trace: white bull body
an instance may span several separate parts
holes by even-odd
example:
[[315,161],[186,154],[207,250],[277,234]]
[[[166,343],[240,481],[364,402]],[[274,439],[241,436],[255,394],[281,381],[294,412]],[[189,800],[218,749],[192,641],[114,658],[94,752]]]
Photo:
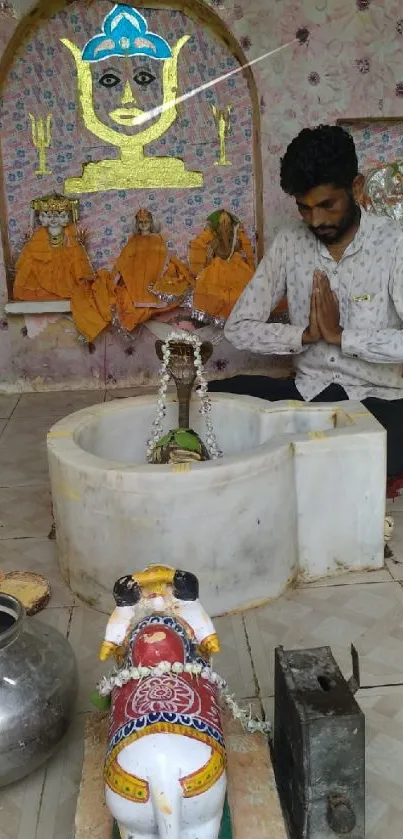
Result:
[[[110,716],[109,740],[105,766],[105,793],[107,806],[119,827],[121,839],[218,839],[226,792],[225,753],[217,688],[209,663],[209,651],[217,649],[218,644],[213,625],[197,600],[182,602],[175,599],[169,591],[169,598],[155,595],[133,606],[118,606],[110,618],[106,631],[103,649],[118,651],[123,683],[113,686]],[[204,672],[192,673],[195,665]]]
[[212,749],[204,743],[193,741],[182,735],[160,733],[148,736],[125,748],[120,754],[120,765],[129,773],[148,779],[150,794],[148,801],[144,803],[130,802],[106,786],[106,804],[119,826],[122,839],[218,839],[226,791],[226,772],[205,792],[191,798],[184,798],[180,778],[197,772],[210,758]]

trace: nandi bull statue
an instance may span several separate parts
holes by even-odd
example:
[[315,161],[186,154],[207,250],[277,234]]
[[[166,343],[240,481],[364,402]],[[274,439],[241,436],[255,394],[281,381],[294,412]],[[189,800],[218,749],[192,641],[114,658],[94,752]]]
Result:
[[116,607],[109,620],[100,652],[101,661],[114,656],[118,666],[112,675],[101,680],[98,691],[105,696],[111,694],[109,735],[104,774],[107,806],[118,825],[122,839],[218,839],[226,792],[225,753],[219,705],[220,678],[210,669],[210,655],[219,651],[219,643],[213,624],[198,599],[198,580],[194,575],[165,566],[151,565],[142,572],[120,578],[114,588]]

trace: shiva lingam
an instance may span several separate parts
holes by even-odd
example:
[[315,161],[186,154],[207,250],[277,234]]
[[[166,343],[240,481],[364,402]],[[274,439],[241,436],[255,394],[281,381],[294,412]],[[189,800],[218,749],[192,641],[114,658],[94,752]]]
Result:
[[[147,453],[148,462],[156,464],[175,464],[205,461],[220,456],[210,418],[211,404],[207,394],[207,383],[204,378],[203,367],[213,353],[213,345],[209,342],[201,342],[194,333],[178,332],[170,335],[165,342],[157,340],[155,345],[157,356],[162,362],[157,418],[153,424],[153,438],[148,442]],[[170,377],[175,382],[178,402],[178,427],[163,435],[162,420],[165,414],[165,395]],[[197,379],[199,386],[198,394],[201,399],[201,413],[206,417],[207,435],[207,447],[196,432],[190,428],[190,402],[194,385]]]

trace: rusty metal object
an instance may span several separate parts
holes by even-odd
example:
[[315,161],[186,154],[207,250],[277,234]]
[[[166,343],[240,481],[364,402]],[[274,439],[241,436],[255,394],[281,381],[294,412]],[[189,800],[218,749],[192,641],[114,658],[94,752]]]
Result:
[[351,839],[365,839],[365,718],[353,695],[360,684],[358,654],[352,646],[353,675],[349,681],[345,681],[329,647],[303,650],[284,651],[281,646],[275,650],[275,704],[274,757],[276,778],[283,809],[293,839],[333,839],[337,836],[347,836]]
[[327,819],[328,824],[332,831],[337,835],[347,835],[351,833],[356,825],[356,817],[351,804],[348,798],[345,794],[334,792],[330,792],[328,796]]
[[[167,369],[175,383],[177,393],[179,408],[178,428],[189,429],[189,416],[191,395],[196,377],[196,372],[194,352],[193,346],[185,342],[170,342],[170,359]],[[208,361],[213,352],[213,347],[211,343],[207,342],[203,342],[201,346],[201,356],[203,365]],[[159,359],[163,361],[163,341],[157,340],[155,344],[156,352]]]

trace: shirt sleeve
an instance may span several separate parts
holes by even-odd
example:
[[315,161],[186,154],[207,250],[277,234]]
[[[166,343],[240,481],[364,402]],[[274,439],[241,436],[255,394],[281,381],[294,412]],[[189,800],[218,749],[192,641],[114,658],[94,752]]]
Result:
[[389,286],[389,293],[392,299],[397,313],[402,323],[400,327],[378,329],[343,329],[341,349],[344,355],[375,363],[403,363],[403,238],[398,244],[392,265]]
[[267,354],[285,355],[301,353],[307,348],[301,344],[304,328],[287,324],[267,323],[271,313],[285,296],[287,288],[286,267],[286,255],[284,237],[280,232],[264,257],[252,279],[237,302],[225,326],[224,335],[238,349]]

